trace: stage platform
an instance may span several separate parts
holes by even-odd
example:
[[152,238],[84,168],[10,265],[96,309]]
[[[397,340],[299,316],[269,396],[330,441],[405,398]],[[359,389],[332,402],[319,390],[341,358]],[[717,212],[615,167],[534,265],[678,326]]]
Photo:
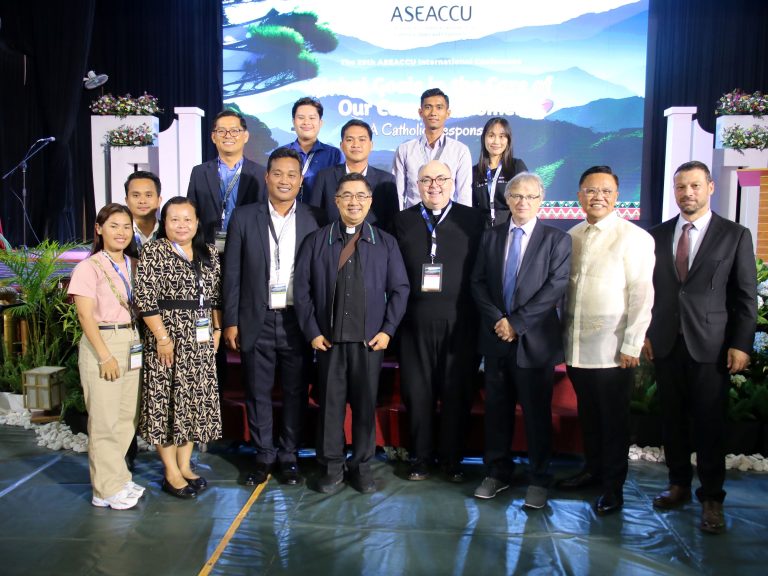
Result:
[[[4,576],[163,575],[329,575],[409,576],[534,574],[603,575],[764,575],[764,550],[768,543],[768,476],[752,473],[727,472],[726,535],[706,536],[696,528],[701,508],[693,502],[674,512],[655,512],[651,499],[665,485],[666,471],[663,465],[631,461],[623,511],[611,517],[597,518],[590,505],[596,492],[566,493],[551,490],[549,503],[543,510],[527,512],[521,508],[525,490],[522,483],[485,502],[471,496],[482,477],[482,467],[468,462],[464,466],[470,481],[459,486],[436,479],[413,483],[401,478],[405,465],[380,460],[373,468],[379,493],[364,496],[347,487],[335,496],[323,496],[304,486],[287,488],[271,478],[261,491],[241,485],[253,453],[245,449],[231,450],[228,442],[213,443],[207,453],[195,455],[198,472],[208,478],[211,487],[195,501],[180,501],[160,492],[161,466],[155,454],[140,453],[134,480],[148,488],[136,509],[119,511],[91,507],[87,455],[53,451],[36,446],[34,432],[0,425],[0,554]],[[575,472],[581,464],[576,458],[558,458],[554,467],[557,478]],[[302,458],[300,464],[311,480],[318,472],[311,458]]]

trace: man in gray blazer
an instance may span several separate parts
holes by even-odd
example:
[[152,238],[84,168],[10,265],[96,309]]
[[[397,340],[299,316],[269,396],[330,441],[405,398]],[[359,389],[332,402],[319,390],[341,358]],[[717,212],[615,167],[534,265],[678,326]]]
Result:
[[524,172],[515,176],[506,187],[505,196],[511,212],[511,220],[484,232],[471,280],[472,290],[480,315],[479,351],[485,356],[485,462],[488,468],[487,475],[475,492],[476,497],[486,499],[509,487],[514,465],[509,450],[514,429],[516,402],[520,401],[524,413],[530,468],[529,486],[524,505],[529,508],[543,508],[547,500],[547,488],[552,479],[549,470],[551,446],[551,405],[554,365],[563,361],[562,329],[556,308],[568,285],[571,251],[571,238],[567,233],[541,223],[536,217],[544,197],[543,183],[537,175]]
[[[223,273],[224,339],[230,349],[240,351],[244,375],[249,431],[256,449],[256,467],[246,478],[246,485],[257,485],[265,481],[275,463],[279,462],[282,482],[291,485],[301,484],[302,480],[297,464],[297,453],[307,396],[308,370],[311,363],[311,350],[302,335],[293,306],[293,273],[295,256],[304,238],[319,227],[313,207],[296,202],[302,179],[300,158],[295,151],[279,147],[270,155],[265,180],[269,201],[235,208],[229,225]],[[280,369],[283,405],[278,442],[273,441],[272,390],[278,365]]]
[[[691,451],[697,452],[697,472],[701,485],[695,492],[702,505],[701,531],[718,534],[726,530],[723,511],[725,468],[725,434],[729,384],[729,376],[746,368],[752,348],[756,324],[756,270],[750,230],[710,211],[710,199],[715,187],[706,164],[693,160],[680,166],[674,176],[674,194],[681,214],[650,230],[655,242],[656,261],[653,280],[656,295],[644,349],[645,357],[654,361],[663,417],[665,458],[669,473],[669,486],[654,499],[653,506],[662,509],[676,508],[690,500],[693,471],[690,461]],[[691,437],[689,422],[692,418],[694,433]]]

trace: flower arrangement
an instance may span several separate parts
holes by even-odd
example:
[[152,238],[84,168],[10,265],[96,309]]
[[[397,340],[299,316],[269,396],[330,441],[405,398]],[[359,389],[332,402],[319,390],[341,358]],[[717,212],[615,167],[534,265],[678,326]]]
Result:
[[751,94],[744,92],[737,88],[721,97],[715,110],[715,115],[750,115],[760,117],[768,112],[768,95],[761,93],[759,90]]
[[768,148],[768,128],[756,125],[750,128],[745,128],[738,125],[723,128],[722,135],[722,144],[724,148],[729,148],[737,150],[750,149],[754,149],[763,150]]
[[96,115],[114,115],[122,118],[131,115],[154,115],[163,111],[159,106],[157,98],[151,95],[145,93],[137,98],[133,98],[130,94],[116,97],[111,94],[104,95],[91,103],[90,108],[91,112]]
[[153,144],[156,135],[149,124],[145,123],[139,126],[132,126],[122,125],[115,129],[107,131],[105,138],[107,145],[114,146],[148,146]]

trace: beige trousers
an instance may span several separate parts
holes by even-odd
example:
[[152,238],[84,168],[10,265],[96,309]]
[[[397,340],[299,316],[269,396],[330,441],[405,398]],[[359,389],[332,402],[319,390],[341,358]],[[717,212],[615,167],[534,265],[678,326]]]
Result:
[[138,417],[139,395],[139,369],[128,371],[130,346],[135,336],[132,329],[100,330],[103,340],[118,362],[121,376],[115,381],[107,381],[99,376],[98,358],[90,342],[84,335],[79,346],[79,369],[88,414],[89,456],[90,473],[94,496],[102,498],[111,497],[121,490],[132,477],[125,461],[125,454],[134,436]]

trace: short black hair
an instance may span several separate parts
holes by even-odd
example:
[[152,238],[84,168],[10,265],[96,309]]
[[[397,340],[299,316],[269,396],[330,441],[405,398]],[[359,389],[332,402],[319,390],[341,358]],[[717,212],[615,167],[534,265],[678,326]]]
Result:
[[712,183],[712,178],[711,173],[708,167],[705,163],[698,161],[695,160],[684,163],[678,167],[674,174],[674,176],[681,172],[685,172],[698,169],[704,171],[708,183]]
[[448,108],[450,106],[449,101],[449,97],[441,89],[437,88],[432,88],[423,92],[421,96],[421,105],[423,105],[425,99],[432,97],[436,97],[440,96],[444,98]]
[[587,177],[593,174],[607,174],[612,176],[615,182],[618,189],[619,184],[619,180],[618,176],[614,173],[610,167],[605,165],[599,166],[593,166],[584,171],[580,178],[579,183],[580,188]]
[[267,162],[267,172],[269,172],[271,168],[273,161],[282,158],[291,158],[296,160],[301,170],[302,162],[298,152],[290,148],[286,147],[279,147],[274,150],[270,155]]
[[139,179],[148,179],[154,182],[157,195],[160,196],[161,192],[161,183],[159,177],[152,172],[148,171],[137,170],[130,174],[126,180],[124,184],[125,192],[127,198],[128,192],[129,184],[132,180]]
[[365,177],[360,173],[354,172],[350,172],[341,177],[338,182],[336,190],[336,194],[338,194],[343,184],[347,182],[363,182],[365,185],[369,193],[371,193],[371,189],[370,185]]
[[225,109],[217,114],[214,118],[213,124],[211,130],[212,132],[216,130],[217,121],[221,118],[226,117],[234,117],[239,119],[242,130],[247,130],[247,124],[245,119],[243,115],[234,110],[230,109]]
[[297,110],[300,106],[308,105],[315,107],[321,120],[323,116],[323,107],[321,103],[318,99],[311,97],[302,97],[293,104],[292,109],[292,118],[295,118]]
[[370,139],[372,140],[372,130],[369,124],[364,121],[357,119],[351,119],[342,126],[341,131],[341,139],[343,142],[347,129],[353,126],[363,127],[368,133]]
[[163,206],[161,210],[157,235],[157,239],[167,238],[166,226],[167,212],[170,206],[188,204],[194,208],[195,215],[198,220],[198,226],[195,234],[192,240],[192,244],[194,256],[194,262],[202,262],[205,266],[210,267],[213,265],[208,247],[205,241],[204,227],[200,219],[199,209],[196,203],[185,196],[173,196]]

